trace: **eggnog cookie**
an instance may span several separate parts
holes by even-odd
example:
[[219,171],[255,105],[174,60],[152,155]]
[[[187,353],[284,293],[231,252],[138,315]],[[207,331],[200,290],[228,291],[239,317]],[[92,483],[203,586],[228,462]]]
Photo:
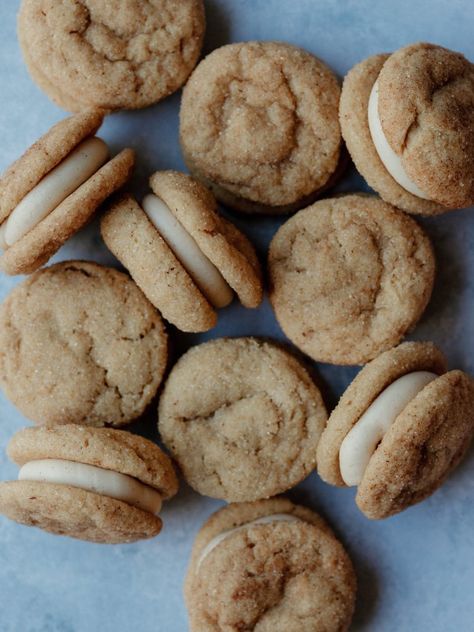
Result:
[[272,240],[269,252],[270,299],[283,331],[294,344],[315,360],[335,364],[363,364],[381,352],[396,345],[421,317],[431,295],[435,268],[434,257],[429,239],[414,220],[376,197],[353,194],[320,201],[298,213],[281,227]]
[[101,222],[102,236],[108,247],[128,270],[141,289],[167,320],[183,331],[193,332],[206,331],[217,323],[216,309],[226,306],[232,301],[234,292],[245,307],[254,308],[260,304],[263,292],[260,267],[253,246],[237,228],[218,214],[215,198],[209,190],[188,175],[172,171],[154,173],[149,180],[154,194],[145,196],[141,207],[131,196],[126,196],[114,203]]
[[344,81],[340,106],[340,121],[343,135],[355,165],[370,185],[387,201],[408,212],[431,215],[474,204],[474,66],[461,55],[438,46],[422,43],[405,47],[390,55],[376,55],[356,65],[348,74]]
[[143,438],[120,430],[89,428],[73,425],[32,428],[25,429],[14,435],[8,447],[9,457],[21,467],[18,480],[0,483],[0,512],[9,518],[25,525],[38,527],[52,533],[100,543],[124,543],[152,537],[161,532],[162,522],[158,515],[163,501],[177,493],[178,482],[170,460],[155,444]]
[[157,102],[180,88],[197,62],[201,50],[205,26],[204,6],[202,0],[160,0],[152,2],[139,2],[135,0],[54,0],[23,0],[18,18],[18,35],[24,58],[33,79],[55,103],[67,110],[77,112],[89,107],[99,107],[109,110],[141,108]]
[[0,308],[0,383],[6,394],[25,416],[40,424],[60,424],[75,423],[96,426],[125,424],[140,416],[155,394],[163,376],[167,359],[167,340],[161,318],[134,283],[125,274],[91,263],[73,261],[60,263],[35,273],[12,291]]
[[321,394],[304,368],[292,355],[273,344],[252,338],[216,339],[192,348],[175,365],[168,378],[159,403],[159,428],[163,441],[179,465],[188,483],[201,494],[232,501],[256,500],[273,496],[294,486],[307,476],[315,467],[316,447],[326,422],[327,415]]
[[31,273],[42,265],[76,232],[88,221],[101,203],[112,193],[121,187],[130,177],[134,162],[134,152],[127,148],[109,161],[109,151],[104,141],[94,136],[103,119],[103,113],[97,110],[90,110],[66,119],[55,125],[20,157],[0,178],[0,250],[4,251],[0,258],[0,269],[10,275]]
[[444,355],[431,343],[408,342],[382,354],[363,368],[342,396],[338,405],[331,415],[318,447],[318,471],[323,480],[334,485],[358,486],[356,502],[363,513],[369,518],[380,519],[397,513],[423,500],[433,493],[463,458],[474,432],[474,380],[462,371],[447,371]]
[[190,631],[195,632],[211,632],[253,630],[278,632],[323,630],[327,632],[343,632],[349,628],[355,605],[356,579],[352,564],[343,547],[323,520],[307,508],[293,504],[285,498],[230,505],[212,515],[197,535],[185,583],[185,598],[189,613]]
[[340,90],[336,77],[324,63],[304,50],[280,42],[246,42],[224,46],[214,51],[201,62],[191,76],[183,92],[180,117],[180,138],[185,160],[192,173],[211,188],[218,199],[232,208],[251,213],[287,213],[310,203],[329,183],[338,166],[341,146],[341,138],[337,112]]

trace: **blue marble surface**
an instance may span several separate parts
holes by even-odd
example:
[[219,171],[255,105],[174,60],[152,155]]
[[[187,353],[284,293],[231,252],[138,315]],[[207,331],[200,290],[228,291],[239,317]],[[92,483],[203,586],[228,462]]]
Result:
[[[100,546],[53,536],[0,519],[0,632],[182,632],[188,629],[181,587],[193,539],[202,522],[220,503],[199,496],[183,485],[179,495],[163,508],[164,532],[152,541],[123,546]],[[313,475],[291,493],[291,497],[321,512],[336,529],[355,562],[360,586],[353,629],[382,632],[474,630],[474,555],[474,450],[440,491],[426,502],[382,523],[369,522],[355,509],[353,491],[330,488]],[[470,0],[293,0],[208,0],[206,51],[229,42],[253,39],[278,39],[301,45],[327,61],[342,77],[355,62],[371,54],[392,50],[412,41],[428,40],[459,50],[474,60],[474,14]],[[468,210],[421,222],[434,241],[439,267],[433,299],[413,338],[434,340],[447,352],[451,366],[474,372],[474,339],[473,328],[474,214]],[[15,33],[16,0],[2,0],[0,7],[1,171],[63,114],[30,80],[21,58]],[[119,113],[108,118],[100,134],[115,149],[128,145],[138,150],[138,167],[132,188],[143,196],[148,175],[157,168],[183,168],[178,139],[179,94],[146,111]],[[209,337],[254,334],[283,338],[267,302],[256,312],[233,305],[222,312],[219,324],[209,335],[187,336],[174,333],[178,351]],[[96,222],[70,240],[54,259],[86,258],[117,265],[100,240]],[[9,462],[3,450],[12,434],[28,423],[0,393],[0,479],[16,478],[16,467]],[[252,238],[262,257],[281,219],[235,219]],[[332,406],[357,370],[318,365],[317,369],[327,385],[326,401]],[[346,175],[339,190],[365,189],[363,181],[352,168]],[[156,437],[154,411],[132,428],[146,435]],[[0,276],[0,300],[21,279]]]

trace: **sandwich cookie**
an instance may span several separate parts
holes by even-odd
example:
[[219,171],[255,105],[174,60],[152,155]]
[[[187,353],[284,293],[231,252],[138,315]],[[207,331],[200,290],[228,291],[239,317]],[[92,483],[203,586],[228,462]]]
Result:
[[474,66],[460,54],[432,44],[418,43],[405,47],[390,55],[384,54],[371,57],[355,66],[344,80],[340,105],[340,121],[343,136],[357,169],[384,200],[410,213],[433,215],[474,204]]
[[167,339],[161,317],[129,277],[115,270],[92,263],[72,261],[60,263],[37,272],[15,288],[0,307],[0,383],[6,395],[26,417],[40,424],[63,424],[74,423],[96,426],[126,424],[140,416],[155,395],[164,373],[167,360]]
[[151,2],[138,2],[134,0],[89,0],[80,2],[76,0],[23,0],[18,18],[18,36],[24,59],[32,78],[58,106],[72,112],[78,112],[89,107],[99,107],[109,110],[142,108],[157,102],[180,88],[197,62],[201,50],[205,26],[204,6],[202,0],[155,0]]
[[405,334],[414,327],[424,311],[432,292],[435,268],[434,256],[429,239],[412,218],[374,196],[354,194],[320,201],[299,212],[279,229],[270,245],[268,263],[270,282],[270,299],[281,327],[291,341],[314,360],[342,365],[362,364],[399,343]]
[[250,213],[288,213],[308,204],[333,183],[340,170],[341,136],[338,118],[340,90],[337,78],[323,62],[302,49],[281,42],[245,42],[222,47],[209,54],[195,69],[184,89],[180,114],[180,140],[185,160],[191,172],[214,192],[218,200],[234,209]]
[[380,519],[389,517],[426,498],[436,491],[464,456],[474,432],[474,380],[460,370],[447,371],[445,357],[432,343],[408,342],[382,354],[363,368],[342,396],[338,405],[331,415],[318,447],[318,474],[328,483],[340,486],[357,486],[356,504],[369,519]]
[[199,493],[231,502],[254,500],[271,497],[294,486],[310,474],[316,464],[316,448],[327,419],[327,414],[320,392],[304,368],[292,355],[273,344],[252,338],[216,339],[192,348],[174,366],[165,385],[159,404],[159,429],[163,442],[179,465],[186,480]]
[[104,242],[126,268],[147,297],[160,311],[165,319],[183,331],[194,332],[206,331],[216,325],[217,319],[216,310],[226,306],[233,300],[234,292],[245,307],[254,308],[260,304],[263,293],[260,266],[253,247],[246,237],[232,224],[218,214],[215,198],[209,190],[188,175],[172,171],[162,171],[151,175],[150,182],[153,193],[145,197],[141,206],[128,195],[114,203],[101,221],[101,230]]
[[178,482],[170,460],[155,444],[143,438],[120,430],[65,425],[53,427],[27,428],[15,434],[8,446],[8,456],[20,466],[18,480],[0,483],[0,513],[17,522],[30,526],[35,526],[52,533],[100,543],[124,543],[153,537],[161,531],[162,522],[158,515],[163,501],[175,495],[178,488]]
[[323,519],[310,510],[281,498],[250,503],[232,504],[212,515],[200,530],[196,538],[185,583],[185,596],[191,632],[237,632],[244,629],[280,632],[307,630],[323,630],[327,632],[343,632],[349,628],[355,607],[356,579],[352,564],[346,552]]
[[0,252],[0,269],[10,275],[31,273],[41,266],[76,232],[85,225],[102,202],[129,179],[134,165],[134,152],[130,149],[124,149],[115,158],[109,159],[109,149],[103,140],[94,136],[103,119],[103,113],[97,110],[90,110],[66,119],[56,124],[18,159],[0,178]]

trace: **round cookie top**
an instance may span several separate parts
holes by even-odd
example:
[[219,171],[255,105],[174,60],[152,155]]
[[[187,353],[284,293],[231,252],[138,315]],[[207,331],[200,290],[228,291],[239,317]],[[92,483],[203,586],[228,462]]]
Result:
[[331,484],[341,486],[345,485],[341,475],[339,464],[339,451],[344,438],[366,410],[384,389],[399,378],[409,373],[419,371],[428,371],[442,375],[446,370],[446,361],[443,355],[432,342],[406,342],[383,353],[363,367],[342,395],[338,404],[331,414],[327,425],[321,437],[317,451],[318,473],[323,480]]
[[449,208],[466,207],[474,203],[474,66],[460,54],[432,44],[420,43],[402,48],[388,57],[383,66],[378,77],[379,89],[379,116],[384,133],[391,147],[402,159],[403,167],[408,175],[430,199]]
[[[295,505],[284,499],[230,505],[212,515],[197,536],[185,585],[185,595],[189,613],[191,630],[204,629],[217,632],[223,629],[236,632],[244,625],[246,629],[259,629],[266,631],[286,632],[297,629],[323,629],[332,632],[348,630],[354,609],[356,580],[350,559],[340,543],[321,518],[308,509]],[[208,554],[198,567],[197,562],[205,545],[218,534],[260,518],[276,514],[289,514],[299,520],[291,522],[274,522],[252,525],[247,529],[232,533]]]
[[55,424],[76,423],[95,426],[126,424],[140,415],[154,396],[163,376],[167,359],[167,339],[161,318],[130,278],[115,270],[92,263],[72,261],[57,264],[35,273],[14,289],[0,307],[0,381],[6,394],[25,416],[40,424]]
[[91,106],[97,106],[112,110],[125,108],[129,109],[145,107],[162,99],[176,90],[186,81],[200,54],[205,26],[205,18],[202,0],[161,0],[146,3],[135,0],[95,0],[77,1],[23,0],[18,19],[18,35],[24,57],[32,77],[58,105],[72,111],[79,111]]
[[62,120],[57,123],[37,141],[17,160],[10,166],[0,179],[0,224],[5,220],[24,197],[39,183],[41,179],[55,167],[78,145],[89,136],[93,136],[103,122],[103,111],[97,110],[88,110]]
[[160,171],[150,176],[150,185],[154,193],[164,201],[178,221],[194,239],[203,253],[216,267],[230,286],[237,294],[242,304],[253,309],[261,303],[263,291],[260,266],[254,248],[245,236],[232,224],[219,215],[215,198],[209,190],[193,178],[183,173],[172,171]]
[[337,364],[361,364],[399,343],[404,334],[420,319],[430,297],[434,280],[435,262],[430,241],[420,227],[409,217],[376,197],[353,194],[320,201],[298,213],[281,227],[272,240],[269,251],[270,299],[281,327],[290,340],[315,360]]
[[292,355],[272,344],[251,338],[213,340],[192,348],[180,359],[170,373],[159,403],[159,428],[163,441],[179,465],[188,483],[200,493],[230,501],[254,500],[272,496],[292,487],[308,475],[315,467],[316,448],[327,417],[325,408],[319,391],[304,368]]
[[20,466],[31,461],[49,459],[58,459],[76,462],[94,466],[127,475],[157,489],[165,500],[175,495],[178,489],[178,481],[170,460],[158,446],[145,438],[118,429],[84,427],[73,423],[59,426],[47,426],[26,428],[16,433],[9,442],[7,450],[9,458]]
[[186,162],[193,173],[212,187],[218,199],[237,209],[253,212],[287,212],[301,207],[302,202],[326,185],[338,164],[341,141],[338,117],[339,86],[336,78],[326,65],[304,50],[280,42],[246,42],[224,46],[214,51],[201,62],[191,76],[183,92],[180,117],[180,138]]

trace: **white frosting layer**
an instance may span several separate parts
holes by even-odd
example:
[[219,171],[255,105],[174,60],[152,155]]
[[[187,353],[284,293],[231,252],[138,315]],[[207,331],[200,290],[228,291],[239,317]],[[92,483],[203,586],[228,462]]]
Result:
[[7,246],[11,246],[33,228],[101,167],[106,161],[109,154],[107,146],[100,138],[92,137],[81,142],[68,156],[46,175],[42,179],[20,202],[7,219],[4,237]]
[[437,374],[425,371],[420,371],[407,374],[398,379],[388,386],[372,403],[346,436],[341,445],[339,455],[340,471],[345,484],[349,486],[357,486],[361,481],[368,464],[379,443],[398,416],[415,396],[429,383],[438,377]]
[[387,170],[396,182],[406,190],[416,196],[423,199],[430,199],[420,189],[408,176],[403,166],[401,158],[395,152],[390,145],[384,133],[379,116],[378,105],[378,96],[379,92],[378,85],[378,81],[376,81],[371,92],[368,105],[368,121],[373,143],[382,162]]
[[161,495],[153,488],[127,475],[86,464],[57,459],[45,459],[28,462],[20,469],[18,479],[22,480],[52,483],[72,486],[122,501],[145,511],[156,514],[160,511],[162,503]]
[[201,554],[197,563],[197,571],[206,557],[218,546],[230,536],[235,533],[245,530],[254,525],[278,522],[299,522],[300,519],[290,514],[272,514],[274,515],[265,516],[235,528],[223,532],[214,537],[203,549]]
[[150,194],[144,198],[142,206],[148,217],[199,288],[214,307],[219,308],[227,306],[233,300],[233,292],[218,270],[204,254],[192,237],[174,216],[166,204],[157,196]]
[[0,226],[0,250],[4,250],[8,247],[5,240],[5,234],[6,226],[7,222],[5,220]]

